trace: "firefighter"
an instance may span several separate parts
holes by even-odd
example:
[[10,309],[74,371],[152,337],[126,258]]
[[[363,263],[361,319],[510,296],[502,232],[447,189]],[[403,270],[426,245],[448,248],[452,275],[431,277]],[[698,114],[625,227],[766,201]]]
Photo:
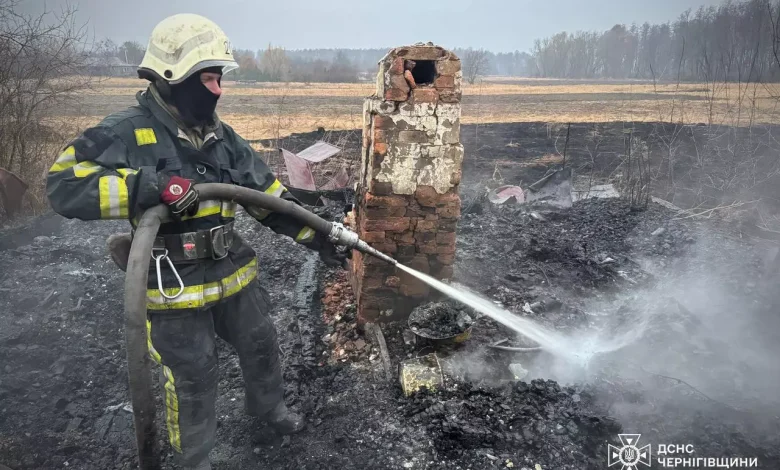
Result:
[[[245,383],[245,407],[248,414],[258,417],[283,434],[298,432],[304,427],[303,419],[285,406],[277,335],[269,314],[270,297],[257,280],[258,264],[255,251],[241,239],[234,229],[235,202],[201,200],[193,184],[213,182],[239,185],[298,203],[243,138],[217,116],[215,109],[220,96],[222,75],[238,67],[227,35],[213,22],[196,14],[178,14],[162,20],[154,29],[137,75],[151,83],[136,95],[138,104],[109,116],[79,136],[63,149],[47,175],[47,193],[52,208],[64,217],[83,220],[126,219],[134,228],[142,211],[162,203],[168,205],[173,221],[161,225],[151,256],[147,297],[149,354],[161,365],[168,437],[180,465],[186,468],[210,469],[208,455],[214,444],[216,427],[215,403],[218,377],[215,335],[219,335],[236,349]],[[251,206],[243,208],[260,223],[306,247],[317,251],[327,264],[344,266],[346,256],[324,237],[286,215]]]

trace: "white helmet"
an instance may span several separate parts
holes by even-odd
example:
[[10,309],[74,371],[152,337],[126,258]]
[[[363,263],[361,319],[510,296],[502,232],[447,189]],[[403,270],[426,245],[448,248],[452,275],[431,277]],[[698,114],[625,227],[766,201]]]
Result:
[[210,20],[202,16],[194,14],[176,14],[161,21],[153,30],[143,59],[138,70],[139,77],[152,80],[161,79],[173,85],[180,83],[199,70],[214,67],[221,67],[224,74],[239,67],[234,59],[230,41],[220,27]]

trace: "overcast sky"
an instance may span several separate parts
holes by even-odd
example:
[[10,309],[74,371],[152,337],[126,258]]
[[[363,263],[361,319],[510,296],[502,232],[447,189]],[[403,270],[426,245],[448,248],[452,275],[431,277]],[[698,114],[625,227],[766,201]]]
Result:
[[171,14],[184,12],[199,13],[219,23],[237,48],[256,49],[265,47],[269,42],[289,49],[312,48],[351,48],[390,47],[422,41],[432,41],[447,48],[464,47],[482,47],[497,52],[530,49],[534,39],[551,35],[560,31],[591,30],[605,30],[617,23],[645,22],[660,23],[675,19],[686,8],[696,9],[701,5],[718,5],[719,0],[410,0],[60,0],[22,0],[23,7],[27,12],[39,11],[45,6],[56,11],[67,3],[78,7],[80,21],[88,22],[92,33],[99,39],[110,37],[117,43],[132,39],[145,45],[152,29],[159,20]]

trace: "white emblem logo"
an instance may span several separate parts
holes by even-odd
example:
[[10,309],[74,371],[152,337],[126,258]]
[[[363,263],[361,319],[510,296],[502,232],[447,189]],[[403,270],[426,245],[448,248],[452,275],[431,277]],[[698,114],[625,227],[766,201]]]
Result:
[[649,468],[651,464],[651,445],[649,444],[641,448],[636,446],[642,434],[618,434],[619,438],[622,444],[620,448],[610,444],[608,447],[608,465],[611,467],[620,464],[622,470],[637,470],[637,465],[641,463]]
[[169,190],[173,195],[177,196],[182,194],[183,190],[181,186],[177,184],[174,184],[170,186]]

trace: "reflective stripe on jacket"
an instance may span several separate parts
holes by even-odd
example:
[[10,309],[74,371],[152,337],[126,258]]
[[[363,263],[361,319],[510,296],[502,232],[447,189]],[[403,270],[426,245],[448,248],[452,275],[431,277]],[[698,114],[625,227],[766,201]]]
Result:
[[[227,124],[219,122],[195,143],[177,124],[176,119],[154,98],[151,88],[137,94],[138,105],[108,116],[96,126],[89,128],[63,149],[50,169],[47,178],[47,195],[53,210],[65,217],[84,220],[125,219],[135,224],[138,212],[160,204],[157,171],[186,178],[198,183],[217,182],[243,186],[297,202],[248,143]],[[175,265],[187,289],[177,299],[167,300],[158,293],[155,269],[150,269],[148,305],[150,309],[187,308],[206,305],[238,292],[254,277],[257,269],[254,251],[237,236],[228,256],[221,260],[203,260]],[[159,232],[167,234],[206,230],[233,220],[237,206],[232,202],[201,201],[198,212],[180,222],[164,223]],[[277,233],[289,236],[299,243],[308,244],[314,239],[314,232],[291,217],[255,207],[244,207],[250,215]],[[163,262],[163,283],[165,288],[178,286],[172,273]]]

